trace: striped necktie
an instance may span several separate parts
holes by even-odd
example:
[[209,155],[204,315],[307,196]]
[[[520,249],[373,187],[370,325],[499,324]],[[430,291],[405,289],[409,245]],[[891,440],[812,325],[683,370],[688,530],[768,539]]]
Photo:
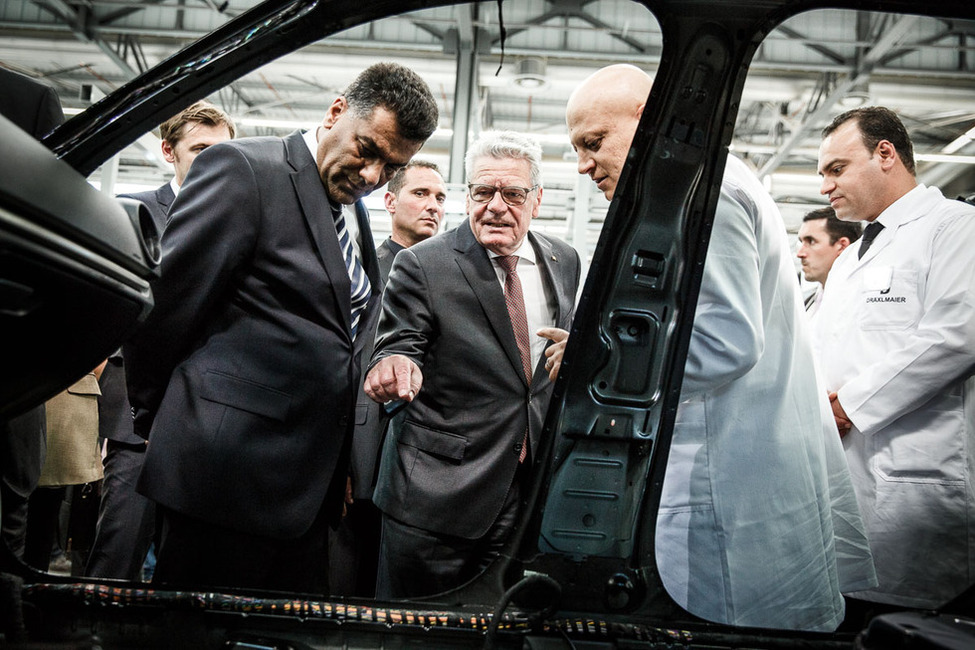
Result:
[[365,308],[369,301],[371,294],[371,285],[362,265],[353,247],[350,235],[347,228],[344,211],[340,208],[333,211],[337,235],[343,254],[351,284],[351,329],[352,339],[355,340],[360,320]]

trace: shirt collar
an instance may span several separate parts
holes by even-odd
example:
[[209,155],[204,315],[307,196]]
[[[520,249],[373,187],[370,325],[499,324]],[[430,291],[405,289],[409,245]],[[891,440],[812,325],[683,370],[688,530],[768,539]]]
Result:
[[[318,126],[303,133],[302,137],[311,155],[315,165],[317,174],[317,170]],[[334,213],[343,209],[341,205],[334,202],[328,195],[326,189],[326,195],[332,212]]]
[[873,223],[880,223],[886,228],[894,228],[904,222],[915,218],[923,211],[919,208],[928,199],[931,192],[923,183],[918,183],[916,186],[902,196],[880,213]]
[[176,181],[175,175],[170,181],[170,186],[174,194],[174,196],[178,196],[180,188],[180,185]]
[[387,240],[387,246],[393,254],[397,253],[401,250],[404,250],[406,247],[398,243],[391,238],[390,236]]
[[317,131],[317,126],[303,133],[302,137],[311,154],[313,160],[317,162],[317,150],[318,146]]

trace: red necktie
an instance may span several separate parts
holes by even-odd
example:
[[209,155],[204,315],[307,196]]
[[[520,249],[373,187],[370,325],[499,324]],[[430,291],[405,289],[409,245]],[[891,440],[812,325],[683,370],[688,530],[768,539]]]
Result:
[[[497,258],[499,264],[506,273],[506,278],[504,288],[505,299],[509,315],[520,354],[524,373],[530,390],[532,375],[530,338],[523,293],[520,279],[516,271],[518,256],[502,256]],[[527,428],[519,456],[519,462],[524,462],[528,451],[528,433]]]

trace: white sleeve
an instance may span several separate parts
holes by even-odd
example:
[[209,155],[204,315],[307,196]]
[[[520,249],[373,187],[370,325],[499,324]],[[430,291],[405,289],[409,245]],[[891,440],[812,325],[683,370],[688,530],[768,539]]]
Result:
[[759,360],[764,348],[764,332],[760,290],[760,265],[756,229],[757,207],[745,203],[726,189],[727,185],[723,183],[710,240],[685,368],[682,389],[683,400],[722,386],[747,373]]

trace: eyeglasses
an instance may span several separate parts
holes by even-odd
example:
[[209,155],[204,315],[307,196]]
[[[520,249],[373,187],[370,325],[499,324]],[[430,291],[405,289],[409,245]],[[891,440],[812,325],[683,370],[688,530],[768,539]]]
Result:
[[525,188],[513,186],[507,186],[499,188],[491,185],[481,184],[468,184],[470,198],[477,203],[487,203],[491,201],[498,190],[500,190],[502,200],[509,206],[518,206],[523,205],[526,201],[529,193],[537,189],[537,185],[529,188]]

